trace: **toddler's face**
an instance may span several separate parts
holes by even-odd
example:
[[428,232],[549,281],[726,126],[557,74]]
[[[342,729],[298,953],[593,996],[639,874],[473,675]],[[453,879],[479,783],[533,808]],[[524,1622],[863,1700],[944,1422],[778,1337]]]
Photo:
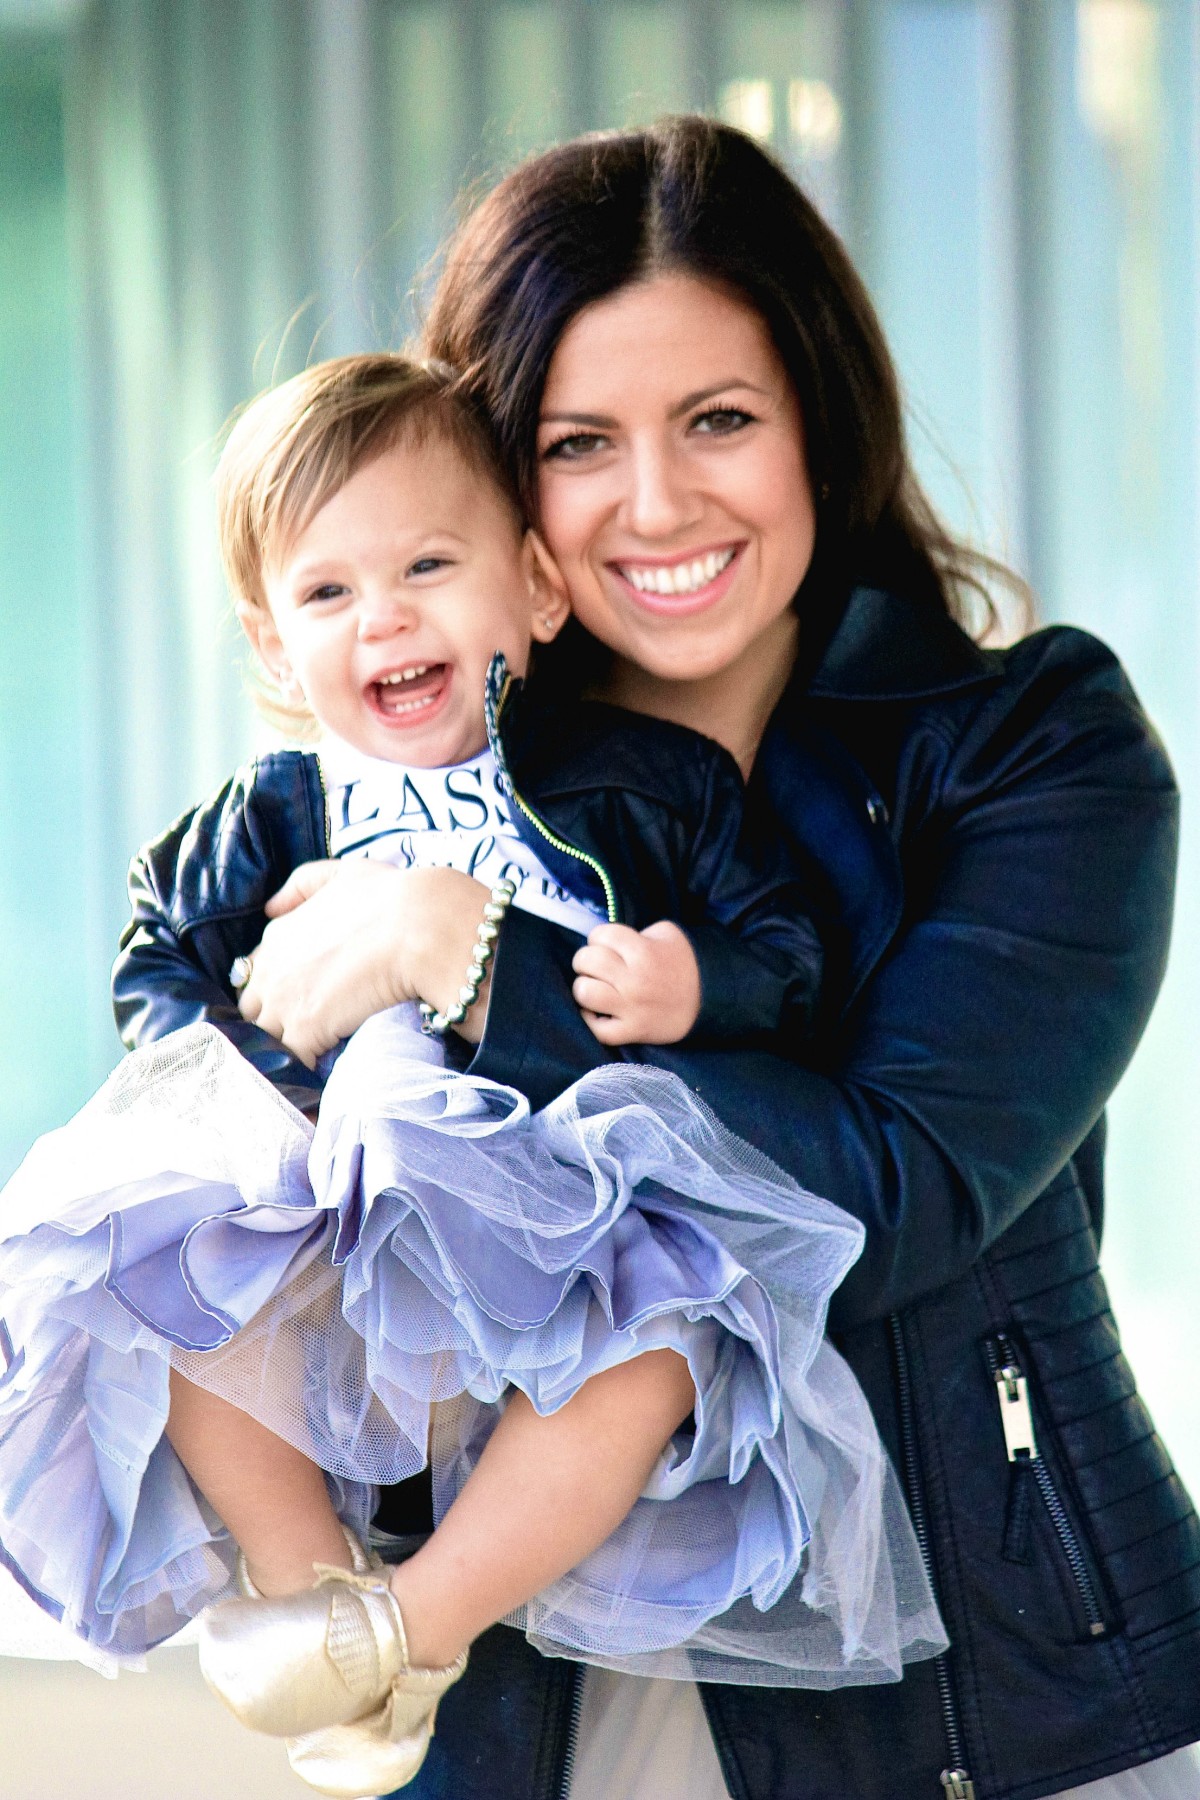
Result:
[[240,616],[258,653],[287,696],[302,696],[323,727],[370,756],[432,768],[469,759],[484,747],[483,696],[486,671],[492,655],[501,649],[515,673],[525,673],[531,642],[553,638],[567,609],[547,583],[534,548],[496,492],[453,446],[432,436],[419,446],[396,445],[363,467],[323,506],[264,577],[270,614],[247,607]]

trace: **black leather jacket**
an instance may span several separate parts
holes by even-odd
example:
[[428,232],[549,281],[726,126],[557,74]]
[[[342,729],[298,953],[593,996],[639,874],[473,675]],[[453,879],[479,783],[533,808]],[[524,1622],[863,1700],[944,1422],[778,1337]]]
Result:
[[[688,730],[598,703],[533,708],[497,656],[488,677],[487,730],[512,822],[557,881],[634,930],[667,918],[681,924],[693,944],[701,974],[701,1011],[688,1043],[803,1043],[811,1023],[821,975],[822,947],[811,917],[812,897],[781,845],[757,841],[746,817],[743,782],[731,757],[715,743]],[[255,1067],[300,1106],[312,1104],[321,1081],[270,1035],[240,1017],[228,977],[233,959],[257,946],[267,922],[264,904],[299,863],[327,855],[326,804],[318,758],[309,752],[285,751],[264,756],[238,772],[209,800],[183,816],[135,856],[130,873],[132,918],[122,934],[111,983],[121,1038],[131,1049],[203,1018],[223,1031]],[[565,931],[555,944],[578,947],[579,936]]]
[[[1200,1524],[1134,1386],[1096,1262],[1102,1214],[1102,1108],[1139,1039],[1165,967],[1176,847],[1177,798],[1168,761],[1113,655],[1085,633],[1055,627],[1003,652],[983,653],[946,619],[896,595],[856,589],[814,675],[798,676],[770,722],[748,796],[816,870],[827,963],[815,1030],[799,1058],[684,1048],[648,1053],[680,1071],[732,1128],[866,1223],[867,1249],[834,1298],[830,1332],[858,1375],[909,1495],[953,1646],[944,1660],[911,1665],[902,1683],[825,1693],[709,1685],[701,1693],[733,1800],[1034,1800],[1150,1759],[1200,1737]],[[517,1633],[499,1627],[478,1642],[465,1680],[448,1694],[413,1800],[558,1800],[564,1793],[580,1684],[573,1666],[540,1658]],[[496,965],[486,1034],[472,1066],[544,1098],[603,1055],[569,1002],[569,952],[555,928],[524,915],[506,933]]]

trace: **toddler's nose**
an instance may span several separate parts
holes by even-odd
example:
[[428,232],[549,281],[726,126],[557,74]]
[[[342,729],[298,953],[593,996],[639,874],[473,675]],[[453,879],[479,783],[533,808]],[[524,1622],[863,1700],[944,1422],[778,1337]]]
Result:
[[358,634],[360,641],[378,640],[413,628],[416,622],[416,611],[409,601],[400,595],[380,593],[364,597],[359,609]]

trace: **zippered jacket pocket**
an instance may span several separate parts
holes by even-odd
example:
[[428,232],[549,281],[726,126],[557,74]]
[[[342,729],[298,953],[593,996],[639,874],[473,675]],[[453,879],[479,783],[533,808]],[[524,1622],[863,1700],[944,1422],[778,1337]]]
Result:
[[1040,1451],[1035,1428],[1026,1372],[1012,1339],[1003,1332],[985,1340],[985,1351],[997,1395],[1010,1473],[1000,1554],[1008,1561],[1025,1564],[1031,1560],[1034,1508],[1042,1507],[1057,1540],[1090,1638],[1107,1637],[1110,1629],[1095,1580],[1052,1473]]

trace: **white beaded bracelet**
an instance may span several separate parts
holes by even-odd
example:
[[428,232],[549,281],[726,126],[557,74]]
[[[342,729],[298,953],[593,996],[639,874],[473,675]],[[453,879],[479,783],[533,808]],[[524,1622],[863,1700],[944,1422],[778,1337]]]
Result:
[[459,991],[457,1000],[442,1013],[426,1002],[419,1003],[423,1031],[440,1036],[461,1023],[477,1000],[493,954],[500,927],[515,895],[516,887],[512,881],[503,878],[493,886],[483,912],[465,981]]

